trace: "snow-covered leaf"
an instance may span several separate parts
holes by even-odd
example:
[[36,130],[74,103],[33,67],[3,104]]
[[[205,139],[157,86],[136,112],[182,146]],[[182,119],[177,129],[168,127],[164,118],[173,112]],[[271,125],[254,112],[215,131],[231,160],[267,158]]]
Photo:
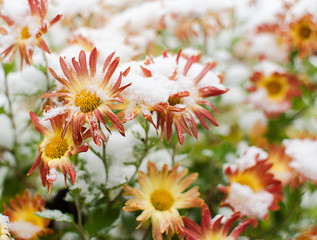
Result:
[[44,211],[39,211],[35,213],[35,215],[44,218],[46,218],[61,222],[64,222],[73,223],[73,217],[69,214],[62,213],[60,210],[42,210]]

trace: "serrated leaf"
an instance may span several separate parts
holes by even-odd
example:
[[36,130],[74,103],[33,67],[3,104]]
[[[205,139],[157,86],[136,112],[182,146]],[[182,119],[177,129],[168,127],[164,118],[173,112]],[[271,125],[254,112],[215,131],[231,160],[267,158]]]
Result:
[[69,214],[62,213],[60,210],[42,210],[44,211],[39,211],[34,213],[35,215],[40,217],[45,218],[51,219],[60,222],[64,222],[73,223],[73,217]]

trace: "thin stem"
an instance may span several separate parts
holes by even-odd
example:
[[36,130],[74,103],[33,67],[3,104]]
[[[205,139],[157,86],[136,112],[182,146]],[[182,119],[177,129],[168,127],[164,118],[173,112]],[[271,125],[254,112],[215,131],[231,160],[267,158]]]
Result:
[[75,224],[75,226],[77,229],[79,233],[82,240],[87,240],[86,236],[83,230],[82,219],[82,215],[80,205],[79,199],[79,195],[78,193],[74,193],[74,198],[77,214],[77,218],[78,224]]
[[[148,146],[149,138],[148,134],[149,128],[149,123],[146,121],[144,129],[145,131],[145,137],[143,142],[144,144],[144,150],[141,156],[137,159],[136,163],[136,167],[135,171],[131,177],[127,182],[126,184],[129,185],[133,180],[137,174],[138,170],[142,163],[149,150],[149,144]],[[108,201],[108,207],[110,207],[112,205],[119,199],[123,192],[123,189],[120,190],[120,191],[112,200]]]
[[151,231],[151,223],[150,225],[146,231],[144,233],[142,240],[144,240],[148,239],[149,234]]
[[108,183],[109,167],[108,162],[106,154],[106,146],[105,142],[102,141],[102,160],[104,164],[106,175],[106,187]]
[[5,90],[5,94],[8,101],[8,112],[7,114],[10,120],[14,133],[14,139],[13,150],[15,154],[15,149],[17,142],[17,131],[15,122],[13,114],[13,107],[12,100],[10,96],[9,86],[7,76],[6,74],[4,77]]
[[45,68],[47,68],[42,72],[45,74],[46,78],[46,91],[49,92],[51,88],[49,76],[48,69],[48,63],[47,58],[44,52],[43,51],[43,56],[45,64]]
[[283,226],[285,226],[294,215],[298,209],[299,206],[301,201],[301,197],[302,193],[301,192],[301,188],[297,189],[295,189],[294,196],[295,200],[291,207],[290,205],[290,210],[286,216],[277,224],[274,227],[267,231],[263,233],[256,237],[263,239],[270,236],[275,236],[280,230]]
[[171,159],[172,163],[172,166],[176,165],[175,164],[175,157],[177,153],[177,142],[173,144],[172,153]]

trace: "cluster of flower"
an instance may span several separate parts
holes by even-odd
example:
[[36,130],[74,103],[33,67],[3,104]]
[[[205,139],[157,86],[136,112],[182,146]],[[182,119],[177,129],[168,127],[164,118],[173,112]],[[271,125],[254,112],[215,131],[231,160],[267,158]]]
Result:
[[[5,64],[20,62],[21,73],[28,66],[39,68],[47,77],[48,83],[53,78],[54,88],[49,85],[41,96],[45,100],[40,109],[29,111],[29,117],[35,128],[43,137],[39,145],[36,159],[27,173],[28,177],[39,167],[41,182],[50,195],[61,171],[64,176],[65,188],[69,179],[75,185],[80,171],[70,162],[77,154],[103,148],[111,141],[108,133],[115,132],[125,137],[129,123],[139,119],[155,130],[155,137],[168,144],[173,141],[173,133],[181,146],[186,146],[185,133],[199,141],[198,135],[204,134],[199,125],[209,130],[209,122],[214,126],[219,126],[212,112],[218,111],[209,98],[220,96],[229,103],[237,88],[233,83],[233,95],[229,95],[229,88],[224,83],[223,71],[216,72],[217,63],[190,49],[171,51],[155,46],[159,39],[170,42],[162,45],[175,45],[175,37],[181,46],[202,44],[208,54],[207,43],[212,36],[228,28],[234,28],[234,24],[224,20],[230,17],[236,6],[232,4],[214,11],[190,11],[194,4],[191,0],[176,12],[173,8],[180,5],[180,1],[164,1],[163,8],[157,0],[131,10],[130,14],[120,15],[122,22],[118,23],[118,19],[110,20],[109,1],[93,0],[97,8],[91,7],[92,16],[83,12],[57,14],[48,22],[48,0],[30,0],[19,9],[19,16],[10,12],[10,1],[0,1],[1,33],[0,48],[0,60],[6,76]],[[317,17],[310,13],[297,14],[298,4],[281,1],[280,12],[274,13],[272,22],[257,23],[230,51],[238,59],[253,66],[243,90],[247,90],[247,96],[241,103],[259,110],[266,119],[249,125],[250,132],[239,139],[240,145],[247,138],[251,147],[244,147],[239,157],[223,166],[224,174],[227,178],[227,184],[215,184],[224,195],[220,203],[221,207],[229,206],[231,210],[230,217],[218,216],[212,218],[207,199],[202,197],[197,186],[191,186],[198,177],[198,173],[188,173],[188,168],[181,168],[181,161],[175,164],[173,155],[171,170],[165,161],[161,168],[150,159],[147,163],[147,172],[139,169],[148,152],[144,151],[144,156],[134,163],[136,170],[132,178],[111,189],[103,189],[103,197],[97,200],[107,202],[107,210],[122,196],[131,196],[120,209],[128,212],[143,211],[135,219],[140,222],[136,229],[144,227],[150,219],[153,239],[163,240],[165,234],[169,240],[176,234],[179,239],[197,240],[210,239],[226,239],[235,240],[250,225],[256,228],[261,220],[269,219],[270,212],[278,211],[285,197],[285,190],[303,187],[309,181],[315,184],[317,180],[317,142],[314,137],[299,136],[296,129],[287,129],[281,133],[270,125],[278,124],[284,129],[283,117],[291,123],[313,103],[300,102],[300,98],[305,92],[311,102],[314,97],[314,83],[304,74],[298,73],[317,50]],[[4,215],[0,214],[0,240],[17,239],[34,239],[54,232],[49,227],[50,219],[59,220],[53,213],[46,215],[45,199],[37,193],[33,198],[29,189],[10,201],[10,206],[4,205]],[[46,41],[53,26],[69,26],[72,36],[67,39],[68,44],[75,49],[58,53]],[[200,226],[179,210],[200,207],[202,220]],[[83,226],[79,204],[76,198],[78,224],[71,220],[65,220],[73,223],[82,239],[87,239]],[[110,33],[114,35],[109,41],[119,41],[120,49],[105,48],[105,37]],[[316,235],[316,227],[312,227],[295,239],[306,239]],[[6,85],[6,94],[9,104],[8,114],[14,124],[10,95]],[[142,24],[129,19],[131,13],[134,17],[138,10],[144,13],[139,19]],[[35,51],[46,64],[37,66],[33,61]],[[123,187],[119,194],[110,199],[108,191]],[[129,9],[129,3],[111,9],[118,12]],[[271,44],[274,54],[256,44]],[[225,118],[228,107],[217,107]],[[132,188],[133,179],[138,174],[138,187]],[[54,59],[59,59],[59,67],[50,59],[51,50]],[[215,5],[202,1],[209,10]],[[248,2],[249,7],[260,3],[254,0]],[[141,138],[148,150],[147,138]],[[239,224],[229,231],[238,219]],[[11,152],[17,155],[14,145]],[[145,21],[152,16],[154,21]],[[103,28],[105,22],[110,23]],[[2,150],[0,143],[0,158]]]

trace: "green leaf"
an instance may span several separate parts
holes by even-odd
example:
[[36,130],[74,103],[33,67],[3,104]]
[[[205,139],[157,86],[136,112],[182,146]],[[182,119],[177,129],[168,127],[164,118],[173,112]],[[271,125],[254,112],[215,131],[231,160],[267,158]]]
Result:
[[0,107],[0,114],[6,114],[6,112],[4,106]]
[[64,222],[73,223],[74,221],[72,215],[63,213],[59,210],[42,210],[44,211],[39,211],[34,213],[35,215],[40,217],[45,218],[51,219],[60,222]]
[[15,69],[15,63],[14,61],[11,63],[4,63],[3,66],[4,71],[6,78],[9,73],[14,71]]

